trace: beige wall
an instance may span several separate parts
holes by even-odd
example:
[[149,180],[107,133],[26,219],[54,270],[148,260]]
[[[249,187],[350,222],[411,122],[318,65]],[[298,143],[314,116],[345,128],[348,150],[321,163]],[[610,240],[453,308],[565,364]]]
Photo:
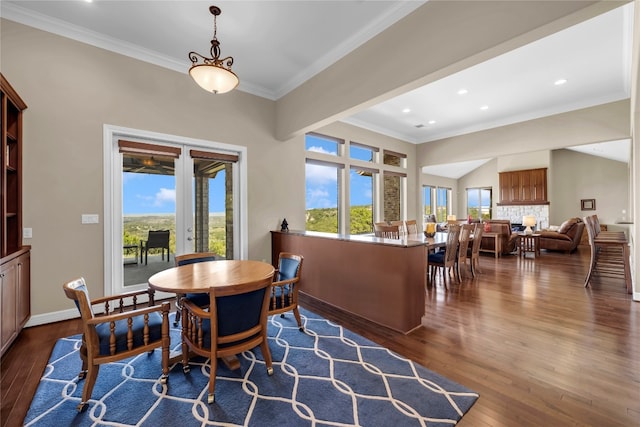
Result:
[[[571,217],[583,217],[588,215],[597,214],[602,224],[613,224],[622,219],[624,209],[629,216],[628,195],[629,169],[626,163],[602,158],[568,150],[554,150],[552,154],[553,185],[549,195],[550,201],[550,218],[551,224],[559,225],[565,220]],[[596,211],[581,211],[580,199],[596,199]]]
[[[248,255],[250,259],[270,259],[270,232],[286,217],[292,228],[304,228],[305,191],[303,135],[282,143],[274,138],[275,102],[239,91],[215,97],[201,90],[186,73],[181,74],[2,19],[1,71],[29,106],[24,116],[24,165],[23,224],[33,229],[33,237],[23,243],[32,245],[32,314],[36,315],[69,309],[69,303],[61,290],[62,283],[78,276],[87,278],[92,296],[102,296],[104,287],[103,182],[103,128],[104,124],[248,147]],[[334,136],[377,145],[409,155],[409,188],[415,193],[415,145],[393,139],[337,122],[325,129]],[[83,225],[80,220],[83,213],[100,214],[100,225]],[[408,205],[410,212],[416,212],[416,203],[410,197]]]
[[[502,171],[548,167],[548,192],[550,224],[559,225],[565,220],[571,217],[582,217],[596,213],[603,224],[612,224],[623,219],[621,210],[626,210],[626,221],[630,216],[628,203],[629,195],[629,166],[625,163],[563,149],[546,152],[536,152],[528,164],[525,154],[514,162],[513,156],[501,157],[493,160],[460,178],[457,182],[458,193],[456,209],[459,216],[463,216],[466,208],[466,188],[491,186],[493,190],[492,216],[496,218],[496,205],[499,201],[499,180],[498,173]],[[596,211],[581,211],[580,199],[596,199]],[[503,170],[504,164],[512,166]]]

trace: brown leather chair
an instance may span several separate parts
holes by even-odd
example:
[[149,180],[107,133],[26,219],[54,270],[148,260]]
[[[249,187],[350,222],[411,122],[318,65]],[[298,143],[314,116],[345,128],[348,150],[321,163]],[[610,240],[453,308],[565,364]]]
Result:
[[[65,295],[74,301],[80,313],[83,326],[82,344],[79,352],[82,360],[82,370],[78,376],[80,380],[86,377],[81,400],[77,408],[78,412],[85,411],[97,378],[100,365],[128,358],[146,352],[151,352],[159,346],[162,350],[162,370],[161,383],[166,383],[169,371],[169,350],[170,344],[168,315],[169,316],[170,305],[167,301],[161,305],[154,305],[154,294],[152,290],[137,291],[91,300],[83,277],[63,284]],[[145,294],[148,298],[148,308],[138,308],[138,299]],[[94,314],[93,305],[103,305],[105,314],[99,315]],[[124,311],[130,307],[133,311]]]

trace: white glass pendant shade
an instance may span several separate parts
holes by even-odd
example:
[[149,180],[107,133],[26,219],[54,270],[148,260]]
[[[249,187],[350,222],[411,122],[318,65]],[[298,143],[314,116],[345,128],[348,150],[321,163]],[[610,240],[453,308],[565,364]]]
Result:
[[232,90],[238,86],[239,80],[235,73],[223,68],[214,65],[206,64],[202,64],[198,65],[195,65],[190,68],[189,73],[199,86],[209,92],[216,94],[220,94],[228,92]]

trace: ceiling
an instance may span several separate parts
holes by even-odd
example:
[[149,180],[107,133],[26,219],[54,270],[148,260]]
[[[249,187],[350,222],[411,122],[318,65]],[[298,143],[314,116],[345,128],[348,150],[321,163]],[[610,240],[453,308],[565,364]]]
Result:
[[[357,113],[343,121],[413,143],[421,143],[615,101],[630,97],[633,8],[631,3],[575,26]],[[240,90],[273,100],[278,99],[386,28],[422,5],[425,1],[216,1],[222,12],[217,21],[217,34],[223,56],[234,56],[233,70],[240,78]],[[213,31],[213,17],[209,12],[210,1],[18,1],[2,0],[0,7],[2,17],[184,73],[189,70],[188,52],[193,51],[208,55]],[[628,162],[629,142],[600,144],[580,149],[588,153]],[[488,159],[425,172],[458,178]],[[566,78],[566,84],[558,86],[553,83]],[[459,89],[467,89],[467,94],[459,95]]]

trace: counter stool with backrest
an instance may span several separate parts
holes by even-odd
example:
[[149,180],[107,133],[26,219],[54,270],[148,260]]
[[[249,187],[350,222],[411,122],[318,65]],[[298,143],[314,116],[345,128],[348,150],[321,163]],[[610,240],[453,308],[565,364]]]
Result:
[[[137,291],[91,300],[87,288],[84,278],[79,278],[62,285],[66,296],[74,301],[80,313],[83,327],[82,344],[79,352],[82,362],[82,368],[78,378],[82,379],[86,377],[80,403],[77,407],[78,412],[84,411],[91,396],[97,377],[100,365],[128,358],[145,352],[152,353],[155,348],[161,347],[162,368],[161,383],[166,383],[169,371],[169,349],[170,345],[169,328],[169,315],[170,305],[167,301],[161,305],[154,305],[154,290]],[[148,307],[139,308],[141,296],[148,296]],[[93,305],[102,305],[104,314],[95,315],[93,310]]]

